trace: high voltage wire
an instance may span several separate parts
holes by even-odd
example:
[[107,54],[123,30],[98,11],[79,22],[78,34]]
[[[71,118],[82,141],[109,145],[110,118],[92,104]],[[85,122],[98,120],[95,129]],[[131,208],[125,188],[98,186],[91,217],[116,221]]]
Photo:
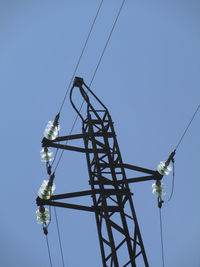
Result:
[[50,249],[47,235],[45,235],[46,239],[47,246],[49,259],[50,263],[50,266],[52,267],[53,266],[52,263]]
[[[70,81],[68,85],[67,90],[65,94],[59,110],[59,113],[57,114],[60,114],[62,110],[64,104],[68,93],[74,78],[76,73],[79,66],[84,53],[89,40],[94,27],[98,16],[99,14],[104,0],[102,0],[98,8],[94,19],[91,26],[85,42],[80,55],[79,57],[73,73]],[[58,151],[58,149],[57,148],[54,159],[51,165],[52,167],[56,159]]]
[[54,210],[56,221],[57,229],[59,241],[59,244],[61,253],[62,263],[63,267],[65,267],[64,259],[62,245],[61,240],[59,227],[57,214],[56,209],[54,206]]
[[[62,262],[62,266],[65,267],[64,257],[63,252],[61,239],[58,220],[56,209],[56,207],[54,207],[54,211],[56,220],[57,234],[58,232],[59,245],[61,254]],[[43,226],[44,233],[46,237],[46,241],[47,245],[48,253],[50,265],[52,267],[53,265],[52,266],[52,261],[51,256],[49,243],[47,235],[48,235],[48,230],[47,230],[49,226],[50,222],[47,224],[44,225],[46,226]],[[50,217],[51,219],[51,214]],[[51,206],[50,207],[51,209]]]
[[196,115],[200,107],[200,104],[199,104],[192,117],[185,130],[180,139],[175,148],[175,150],[177,150],[181,143],[185,135],[188,130]]
[[95,70],[93,76],[89,85],[90,88],[91,86],[93,81],[100,65],[101,63],[101,61],[104,55],[109,42],[113,32],[115,28],[117,22],[122,10],[125,3],[125,0],[123,0],[122,4],[121,5],[115,20],[109,35],[103,50],[97,65]]
[[[91,80],[89,84],[89,86],[90,88],[92,84],[96,75],[102,60],[103,56],[104,56],[105,52],[110,40],[115,28],[120,15],[126,0],[123,0],[116,17],[110,32],[106,42],[99,59],[94,72]],[[63,149],[62,151],[59,158],[54,170],[54,173],[58,167],[59,164],[62,158],[64,151]],[[78,117],[78,115],[76,115],[74,122],[70,131],[69,135],[71,135],[73,131],[77,121]],[[81,111],[84,104],[84,100],[83,100],[80,107],[78,111],[80,112]],[[68,142],[69,141],[66,141],[66,145]]]
[[59,112],[60,113],[62,109],[66,99],[68,93],[75,75],[80,63],[85,50],[90,37],[92,32],[98,16],[104,0],[102,0],[100,3],[100,4],[97,11],[94,19],[88,34],[85,42],[80,55],[76,65],[71,79],[67,88],[67,90],[64,97],[60,107]]
[[159,211],[160,223],[160,229],[161,243],[162,258],[162,266],[164,267],[165,264],[164,259],[164,251],[163,236],[162,221],[161,207],[160,209],[159,207]]
[[[181,144],[185,135],[189,129],[190,126],[194,119],[197,114],[197,113],[200,108],[200,104],[199,103],[192,117],[184,131],[181,137],[176,146],[174,151],[176,152],[176,151]],[[174,159],[172,159],[173,169],[172,187],[171,193],[169,199],[166,201],[164,202],[166,203],[170,201],[173,195],[174,191],[175,174],[175,172]]]

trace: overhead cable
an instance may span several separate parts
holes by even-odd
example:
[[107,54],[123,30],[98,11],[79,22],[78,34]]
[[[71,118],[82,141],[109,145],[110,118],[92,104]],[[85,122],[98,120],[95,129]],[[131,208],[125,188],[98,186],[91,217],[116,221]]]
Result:
[[[196,109],[192,117],[183,133],[180,139],[177,144],[173,153],[174,153],[175,155],[176,151],[180,145],[184,137],[192,123],[194,119],[197,114],[197,113],[200,108],[200,104],[199,104]],[[173,195],[174,191],[175,174],[174,158],[173,156],[171,160],[172,160],[173,175],[172,182],[172,188],[170,196],[168,200],[164,202],[167,203],[171,200],[171,199]]]
[[45,234],[46,240],[47,245],[48,253],[50,264],[51,267],[53,266],[52,263],[50,249],[48,239],[47,234]]
[[[68,93],[74,78],[80,63],[85,50],[89,40],[94,27],[98,16],[102,6],[104,0],[101,0],[101,1],[98,8],[94,19],[91,26],[85,42],[80,55],[76,65],[70,81],[68,85],[67,90],[65,94],[59,110],[59,113],[57,114],[60,114],[62,110],[64,104]],[[58,149],[56,149],[56,153],[53,161],[51,165],[52,167],[56,159],[58,151]],[[62,155],[59,156],[62,158]],[[55,170],[57,168],[56,166]]]
[[176,151],[177,149],[180,145],[185,135],[188,130],[196,115],[200,107],[200,104],[199,104],[192,117],[184,132],[181,137],[175,148]]
[[96,67],[90,83],[89,86],[90,88],[91,86],[93,81],[100,65],[103,57],[104,55],[109,42],[115,28],[116,24],[118,20],[122,10],[125,3],[125,0],[123,0],[117,15],[111,30],[106,42],[105,46],[104,47],[100,57],[98,63]]
[[165,264],[164,259],[164,251],[163,236],[162,221],[161,207],[160,209],[159,207],[159,211],[160,223],[160,229],[161,243],[162,257],[162,266],[164,267]]
[[57,231],[59,240],[60,251],[61,253],[62,263],[63,267],[65,267],[64,258],[62,246],[60,232],[59,227],[57,214],[56,209],[56,207],[54,207],[54,211],[56,220]]
[[66,99],[68,93],[74,78],[77,70],[81,61],[83,55],[85,50],[90,37],[92,32],[97,19],[99,13],[102,6],[104,0],[101,0],[100,4],[97,11],[94,19],[88,34],[85,42],[80,55],[76,65],[74,71],[72,75],[72,77],[67,88],[67,90],[64,97],[60,107],[59,112],[60,113],[62,109]]

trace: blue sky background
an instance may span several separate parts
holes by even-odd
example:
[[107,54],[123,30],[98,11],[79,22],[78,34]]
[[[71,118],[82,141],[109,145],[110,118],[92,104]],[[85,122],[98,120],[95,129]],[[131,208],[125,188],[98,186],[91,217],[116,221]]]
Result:
[[[40,160],[41,141],[46,123],[54,118],[58,111],[100,1],[79,0],[67,1],[39,0],[31,1],[0,0],[0,65],[1,163],[1,179],[0,266],[5,267],[40,267],[49,266],[47,249],[41,226],[37,224],[35,214],[36,208],[35,199],[42,180],[47,178],[45,167]],[[109,109],[114,122],[120,148],[124,162],[155,170],[160,160],[166,160],[175,147],[200,101],[200,52],[200,0],[170,0],[166,1],[156,0],[127,0],[100,67],[92,86],[94,91]],[[164,248],[166,267],[200,267],[200,225],[199,194],[200,180],[199,175],[200,143],[200,114],[198,113],[176,154],[175,161],[175,189],[172,201],[163,206],[163,222]],[[58,214],[66,267],[102,267],[94,214],[59,208]],[[134,196],[134,203],[150,267],[161,267],[161,253],[158,210],[155,197],[151,193],[152,182],[130,185]],[[117,0],[105,0],[100,14],[77,73],[89,84],[98,60],[121,2]],[[55,181],[57,194],[89,189],[85,155],[68,151],[64,155],[57,171]],[[49,239],[54,267],[62,267],[54,214],[49,230]],[[67,97],[61,116],[61,136],[69,133],[76,114],[72,108]],[[166,186],[167,198],[171,191],[172,175],[162,179]],[[81,122],[77,121],[74,133],[81,132]],[[89,198],[78,203],[91,203]]]

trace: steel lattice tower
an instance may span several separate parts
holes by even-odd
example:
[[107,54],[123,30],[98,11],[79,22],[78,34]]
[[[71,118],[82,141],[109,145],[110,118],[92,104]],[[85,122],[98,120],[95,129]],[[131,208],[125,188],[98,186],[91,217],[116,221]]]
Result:
[[[52,195],[50,200],[43,200],[37,197],[37,204],[63,207],[94,212],[96,220],[99,240],[102,258],[103,267],[123,267],[128,266],[137,267],[137,260],[143,261],[145,267],[149,266],[144,247],[132,199],[132,194],[129,187],[129,183],[151,180],[161,180],[163,176],[156,171],[123,163],[112,121],[110,114],[105,106],[90,89],[84,82],[82,78],[76,77],[70,93],[70,100],[72,105],[82,120],[82,133],[74,135],[59,137],[52,141],[43,138],[43,147],[53,147],[85,153],[87,161],[91,190],[84,191],[59,195]],[[85,206],[60,202],[54,201],[56,200],[82,196],[92,195],[93,206]],[[79,88],[81,94],[87,105],[85,118],[77,109],[72,99],[73,91],[75,88]],[[61,143],[71,139],[82,139],[84,143],[84,148],[71,146]],[[126,169],[132,170],[138,173],[143,173],[143,176],[132,178],[126,178]],[[99,104],[97,105],[101,107],[96,110],[90,99]]]

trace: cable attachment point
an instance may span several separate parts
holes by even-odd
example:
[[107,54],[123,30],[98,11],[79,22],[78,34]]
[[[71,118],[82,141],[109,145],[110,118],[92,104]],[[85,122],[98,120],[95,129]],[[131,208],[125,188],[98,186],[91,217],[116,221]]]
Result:
[[162,205],[164,202],[161,197],[158,197],[158,206],[161,210],[162,206]]
[[44,227],[43,225],[43,230],[45,235],[47,236],[48,232],[46,223]]
[[174,162],[174,158],[176,151],[175,149],[170,155],[167,161],[165,163],[166,168],[170,163],[171,161]]
[[48,175],[51,175],[51,171],[52,167],[51,165],[47,164],[47,171]]
[[176,152],[176,150],[174,150],[170,155],[168,159],[166,160],[168,161],[161,161],[158,166],[157,169],[157,170],[162,176],[167,175],[169,174],[172,169],[172,166],[171,168],[170,163],[173,159]]
[[85,83],[84,82],[83,78],[79,77],[75,77],[74,80],[73,86],[76,87],[80,87],[78,88],[83,87],[81,86]]
[[60,113],[58,113],[55,118],[53,124],[53,125],[58,127],[59,125],[59,123]]

